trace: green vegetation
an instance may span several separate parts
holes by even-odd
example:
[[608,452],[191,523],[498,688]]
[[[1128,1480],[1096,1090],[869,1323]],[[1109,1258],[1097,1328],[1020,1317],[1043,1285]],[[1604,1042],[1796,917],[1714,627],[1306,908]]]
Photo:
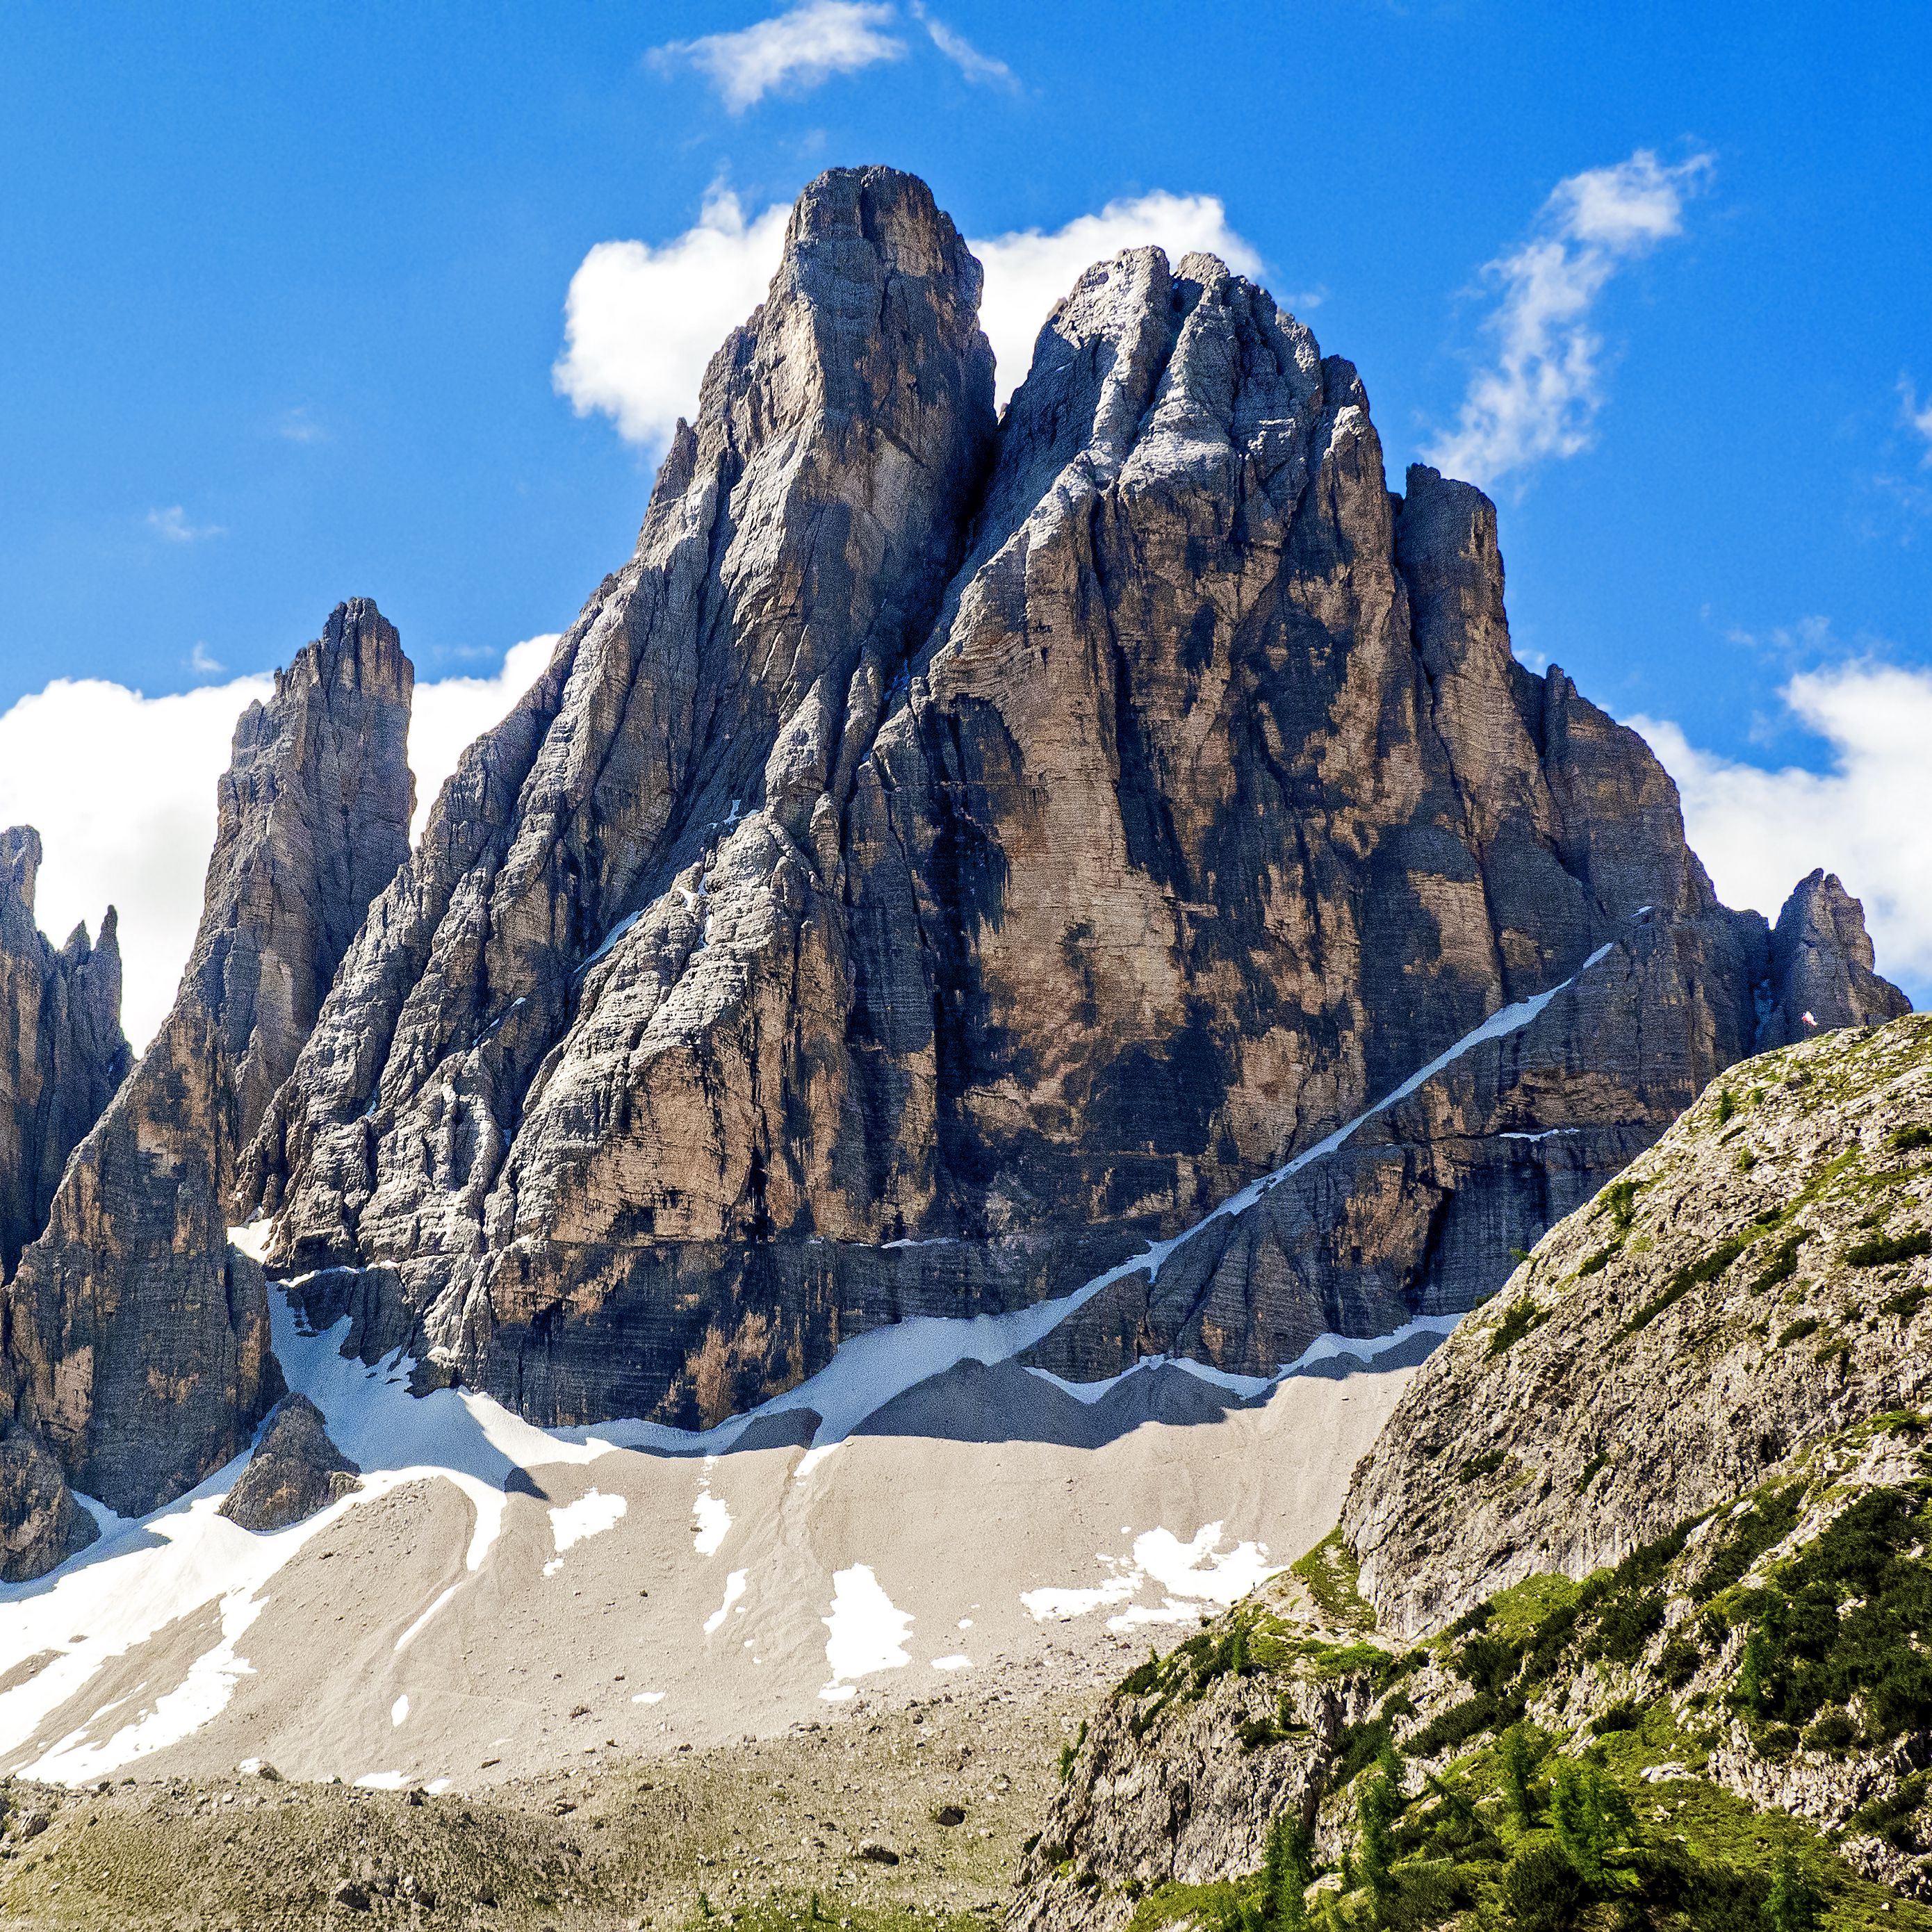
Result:
[[1828,1726],[1824,1736],[1876,1748],[1932,1723],[1932,1578],[1919,1554],[1932,1534],[1932,1480],[1869,1490],[1857,1498],[1800,1552],[1774,1567],[1766,1583],[1718,1606],[1731,1624],[1748,1632],[1732,1705],[1773,1756],[1790,1750],[1792,1733],[1828,1712],[1862,1714]]
[[1370,1630],[1375,1627],[1375,1612],[1359,1593],[1359,1564],[1336,1528],[1291,1567],[1290,1574],[1304,1586],[1327,1622],[1341,1628]]
[[1494,1474],[1502,1468],[1508,1459],[1508,1451],[1504,1448],[1498,1447],[1470,1459],[1465,1462],[1458,1473],[1458,1481],[1464,1485],[1472,1484]]
[[1912,1152],[1932,1148],[1932,1126],[1914,1124],[1894,1130],[1887,1136],[1886,1146],[1894,1152]]
[[1611,1460],[1608,1452],[1598,1452],[1585,1464],[1574,1484],[1574,1493],[1580,1497],[1586,1492],[1597,1475],[1608,1465]]
[[1519,1341],[1550,1318],[1549,1312],[1539,1309],[1528,1296],[1522,1297],[1507,1310],[1492,1334],[1486,1354],[1492,1359],[1504,1354]]
[[1631,1336],[1642,1330],[1694,1288],[1717,1279],[1759,1236],[1754,1228],[1728,1238],[1703,1258],[1677,1270],[1658,1294],[1642,1306],[1624,1324],[1624,1334]]
[[1795,1319],[1779,1334],[1775,1343],[1776,1347],[1781,1349],[1796,1342],[1807,1338],[1819,1330],[1822,1324],[1819,1318],[1807,1316]]
[[1905,1234],[1893,1237],[1878,1236],[1854,1245],[1846,1250],[1845,1258],[1849,1264],[1862,1268],[1912,1260],[1932,1253],[1932,1234],[1920,1229]]

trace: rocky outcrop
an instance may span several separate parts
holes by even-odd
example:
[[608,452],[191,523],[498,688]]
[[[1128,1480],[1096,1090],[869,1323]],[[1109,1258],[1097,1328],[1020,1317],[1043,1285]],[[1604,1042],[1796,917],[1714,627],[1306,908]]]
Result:
[[1536,678],[1510,658],[1493,507],[1475,490],[1418,467],[1392,497],[1360,380],[1264,292],[1213,259],[1135,250],[1088,272],[1055,311],[996,433],[975,263],[922,184],[877,168],[827,174],[800,198],[767,302],[721,351],[659,476],[634,557],[600,587],[523,704],[464,758],[412,859],[380,902],[243,1166],[242,1192],[275,1217],[270,1264],[307,1274],[456,1374],[549,1422],[624,1413],[709,1422],[798,1381],[850,1334],[909,1315],[998,1310],[1067,1291],[1304,1154],[1504,1010],[1594,970],[1505,1045],[1489,1042],[1354,1142],[1090,1308],[1055,1344],[1082,1374],[1168,1347],[1268,1370],[1318,1332],[1472,1304],[1539,1234],[1654,1138],[1713,1073],[1750,1050],[1773,971],[1765,922],[1723,909],[1684,841],[1675,790],[1646,748],[1552,673]]
[[295,1059],[351,938],[406,854],[413,791],[404,755],[412,674],[394,631],[365,599],[346,604],[237,727],[233,762],[220,788],[218,831],[197,938],[176,1004],[154,1042],[67,1166],[43,1234],[26,1250],[7,1292],[4,1402],[10,1424],[37,1431],[75,1486],[125,1514],[140,1514],[180,1492],[238,1452],[281,1385],[268,1348],[266,1286],[259,1267],[229,1245],[230,1196],[237,1156]]
[[59,1465],[31,1426],[16,1424],[0,1439],[0,1582],[14,1582],[35,1578],[98,1538],[99,1528],[93,1516],[77,1502]]
[[360,1466],[344,1455],[328,1434],[323,1413],[305,1396],[294,1393],[284,1397],[272,1413],[245,1468],[221,1505],[219,1514],[250,1531],[264,1534],[298,1523],[359,1486]]
[[1845,892],[1838,877],[1816,869],[1796,886],[1780,914],[1771,942],[1771,1004],[1759,1028],[1756,1045],[1760,1051],[1792,1043],[1816,1030],[1882,1024],[1910,1011],[1910,1003],[1898,988],[1875,975],[1874,947],[1864,928],[1862,904]]
[[1399,1636],[1444,1624],[1487,1595],[1538,1571],[1582,1575],[1756,1484],[1815,1443],[1883,1412],[1922,1408],[1930,1375],[1916,1328],[1932,1268],[1932,1019],[1913,1016],[1876,1031],[1832,1034],[1736,1066],[1616,1184],[1552,1230],[1479,1319],[1466,1322],[1423,1368],[1352,1482],[1342,1523],[1382,1624]]
[[12,1274],[22,1250],[44,1228],[56,1187],[71,1151],[94,1124],[126,1075],[131,1057],[119,1024],[121,968],[115,912],[109,908],[96,944],[80,926],[57,951],[38,931],[34,902],[42,844],[31,826],[0,832],[0,1282]]

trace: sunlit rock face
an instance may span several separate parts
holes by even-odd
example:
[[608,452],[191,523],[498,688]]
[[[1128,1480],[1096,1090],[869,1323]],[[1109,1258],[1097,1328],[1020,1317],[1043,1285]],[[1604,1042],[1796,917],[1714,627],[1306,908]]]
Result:
[[[872,168],[826,174],[800,197],[767,302],[721,349],[661,470],[634,556],[599,586],[517,710],[465,754],[415,852],[376,902],[239,1170],[237,1200],[275,1217],[268,1259],[376,1348],[400,1343],[548,1422],[624,1413],[709,1422],[800,1380],[851,1334],[908,1316],[1000,1310],[1067,1291],[1315,1146],[1513,1006],[1564,988],[1520,1025],[1479,1040],[1349,1140],[1096,1299],[1041,1346],[1040,1360],[1090,1376],[1167,1349],[1265,1373],[1330,1328],[1365,1333],[1478,1300],[1541,1232],[1650,1143],[1786,994],[1764,920],[1722,908],[1684,840],[1675,789],[1646,748],[1551,672],[1534,676],[1510,658],[1493,508],[1478,491],[1418,467],[1392,495],[1360,380],[1265,293],[1210,258],[1135,250],[1088,271],[1041,332],[1030,374],[997,423],[976,262],[922,183]],[[1865,956],[1844,980],[1850,1019],[1890,1011]],[[1856,956],[1862,926],[1813,918],[1821,946]]]

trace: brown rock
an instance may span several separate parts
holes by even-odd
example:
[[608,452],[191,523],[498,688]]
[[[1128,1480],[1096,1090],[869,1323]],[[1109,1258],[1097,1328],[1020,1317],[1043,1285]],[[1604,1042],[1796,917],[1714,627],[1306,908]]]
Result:
[[1613,952],[1522,1034],[1469,1054],[1351,1143],[1099,1302],[1052,1344],[1082,1374],[1168,1346],[1266,1372],[1328,1327],[1363,1333],[1474,1302],[1542,1232],[1649,1143],[1716,1070],[1751,1049],[1771,944],[1762,920],[1723,909],[1684,839],[1675,788],[1646,746],[1552,672],[1538,679],[1510,660],[1492,506],[1422,467],[1394,499],[1356,373],[1216,260],[1136,250],[1088,271],[1051,320],[994,439],[975,265],[921,184],[871,169],[826,175],[801,197],[768,302],[720,352],[659,476],[634,557],[601,587],[517,712],[468,753],[415,854],[351,951],[314,1036],[244,1163],[243,1191],[278,1215],[271,1258],[358,1320],[547,1422],[628,1413],[709,1423],[799,1381],[849,1334],[909,1315],[999,1310],[1068,1290],[1321,1142],[1509,1005],[1550,992],[1608,946]]
[[31,1429],[17,1426],[0,1440],[0,1582],[14,1582],[36,1577],[96,1540],[100,1532],[94,1517],[76,1502],[57,1462]]
[[219,1514],[250,1531],[266,1533],[301,1521],[359,1486],[360,1466],[344,1455],[327,1433],[325,1417],[311,1401],[298,1393],[286,1396],[272,1412],[245,1468],[221,1506]]

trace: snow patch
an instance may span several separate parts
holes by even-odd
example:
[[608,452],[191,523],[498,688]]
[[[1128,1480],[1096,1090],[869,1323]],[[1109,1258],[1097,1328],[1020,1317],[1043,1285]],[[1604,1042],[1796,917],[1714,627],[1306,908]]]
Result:
[[593,1487],[571,1504],[548,1509],[556,1550],[560,1554],[583,1540],[610,1529],[628,1511],[628,1501],[620,1495],[607,1495]]
[[730,1572],[728,1576],[723,1601],[718,1609],[705,1620],[702,1630],[707,1637],[713,1634],[721,1627],[745,1592],[748,1573],[743,1569]]
[[[1022,1593],[1021,1603],[1036,1622],[1067,1621],[1117,1604],[1127,1606],[1107,1627],[1118,1632],[1144,1624],[1198,1620],[1204,1604],[1229,1606],[1280,1570],[1268,1564],[1266,1546],[1246,1540],[1220,1552],[1224,1524],[1216,1520],[1202,1526],[1186,1544],[1164,1528],[1155,1528],[1136,1538],[1128,1557],[1101,1553],[1095,1558],[1108,1574],[1099,1585],[1040,1588]],[[1149,1582],[1158,1586],[1165,1594],[1160,1605],[1135,1604],[1132,1600]]]
[[410,1713],[410,1701],[408,1694],[405,1693],[398,1696],[392,1703],[390,1712],[390,1720],[393,1727],[400,1727],[406,1720]]
[[825,1650],[832,1680],[820,1692],[821,1698],[835,1701],[851,1694],[850,1681],[884,1670],[904,1666],[912,1660],[903,1643],[914,1619],[894,1606],[869,1566],[860,1564],[835,1573],[833,1600],[830,1615],[822,1619],[829,1632]]

